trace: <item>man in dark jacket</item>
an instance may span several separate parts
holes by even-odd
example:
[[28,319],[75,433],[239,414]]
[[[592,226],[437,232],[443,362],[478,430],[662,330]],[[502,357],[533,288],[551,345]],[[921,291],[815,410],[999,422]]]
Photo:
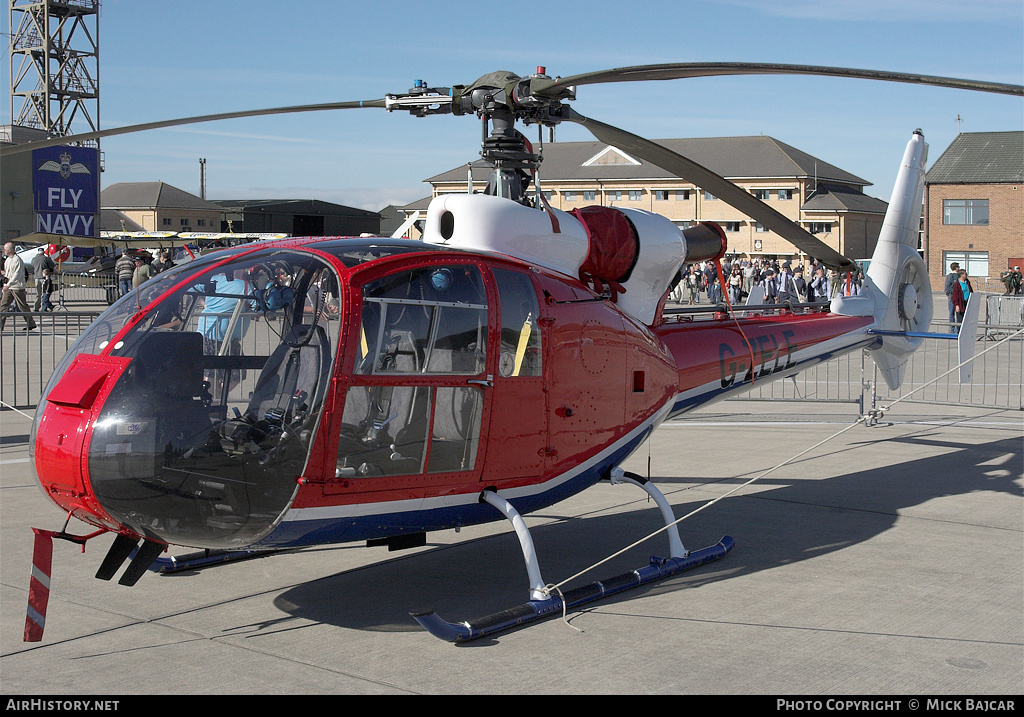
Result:
[[40,312],[43,295],[42,291],[43,275],[43,269],[48,269],[52,272],[56,270],[56,266],[53,261],[45,252],[44,247],[39,247],[36,254],[31,261],[35,286],[36,287],[35,298],[32,311],[36,312]]
[[948,303],[948,320],[950,324],[950,333],[955,333],[956,313],[953,298],[954,286],[958,279],[958,275],[959,265],[957,261],[950,264],[950,272],[946,275],[944,283],[944,292],[947,297]]
[[135,263],[132,257],[124,252],[119,258],[115,264],[115,273],[116,271],[121,297],[131,292],[133,275],[135,270]]

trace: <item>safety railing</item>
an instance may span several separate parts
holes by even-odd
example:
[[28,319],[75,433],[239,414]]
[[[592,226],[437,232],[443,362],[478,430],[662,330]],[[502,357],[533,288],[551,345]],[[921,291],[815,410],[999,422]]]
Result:
[[[793,377],[754,385],[751,390],[730,400],[778,400],[858,403],[866,412],[874,402],[892,400],[913,391],[909,401],[951,405],[958,404],[995,408],[1024,410],[1024,337],[1017,333],[1024,327],[1019,320],[1010,323],[985,323],[979,325],[972,382],[960,385],[957,370],[935,380],[959,364],[956,342],[929,339],[909,357],[903,385],[896,391],[890,391],[877,372],[868,351],[854,352],[811,367]],[[5,312],[6,324],[0,335],[0,409],[35,407],[54,368],[74,341],[98,315],[98,311],[59,311],[31,313]],[[990,317],[1014,319],[1015,302],[1000,301],[1000,313],[989,312]],[[932,323],[931,332],[949,332],[949,323]],[[27,316],[34,318],[37,330],[25,332]],[[273,331],[278,327],[272,322],[262,322],[259,331]]]
[[[985,323],[978,326],[971,382],[959,383],[959,371],[954,370],[960,363],[957,342],[928,338],[909,358],[902,383],[898,389],[891,391],[878,372],[868,350],[848,354],[814,366],[790,378],[757,385],[732,400],[814,401],[859,404],[862,415],[876,404],[907,396],[906,401],[947,405],[967,405],[990,408],[1024,410],[1024,335],[1019,334],[1021,325]],[[936,322],[929,329],[935,333],[950,333],[950,323]]]
[[[35,406],[56,365],[78,337],[100,313],[96,311],[60,311],[28,313],[19,312],[3,312],[5,323],[0,334],[0,409],[21,408],[30,408]],[[35,325],[35,330],[27,331],[30,316]]]

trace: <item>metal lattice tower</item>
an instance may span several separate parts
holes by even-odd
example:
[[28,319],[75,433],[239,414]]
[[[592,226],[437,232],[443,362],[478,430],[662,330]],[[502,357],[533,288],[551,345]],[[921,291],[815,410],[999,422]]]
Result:
[[11,119],[13,124],[45,130],[49,137],[64,136],[80,132],[99,131],[99,0],[10,0]]

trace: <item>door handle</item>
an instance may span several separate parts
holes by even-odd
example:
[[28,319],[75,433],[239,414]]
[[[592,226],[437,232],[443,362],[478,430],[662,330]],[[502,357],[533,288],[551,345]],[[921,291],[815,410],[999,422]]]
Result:
[[467,383],[479,386],[481,388],[489,388],[493,387],[493,375],[488,375],[486,379],[473,379],[467,380]]

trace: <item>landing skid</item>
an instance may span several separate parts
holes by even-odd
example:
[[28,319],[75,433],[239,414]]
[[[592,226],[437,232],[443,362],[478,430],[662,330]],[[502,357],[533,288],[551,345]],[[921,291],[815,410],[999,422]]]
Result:
[[233,551],[221,550],[203,550],[179,556],[162,557],[154,561],[149,569],[154,572],[167,574],[208,567],[213,565],[244,560],[271,554],[279,551],[269,550],[237,550]]
[[492,491],[483,491],[481,501],[488,502],[503,512],[513,525],[520,541],[531,585],[529,600],[518,606],[470,621],[455,623],[444,620],[431,610],[410,615],[429,632],[444,641],[457,643],[466,642],[549,617],[639,586],[657,581],[721,558],[734,547],[734,539],[725,535],[717,544],[692,552],[685,550],[679,540],[673,515],[666,499],[654,485],[639,477],[616,469],[612,475],[612,483],[626,482],[641,486],[659,505],[667,526],[672,557],[666,558],[652,557],[649,565],[614,577],[562,592],[549,590],[543,583],[531,536],[521,517],[509,503]]

